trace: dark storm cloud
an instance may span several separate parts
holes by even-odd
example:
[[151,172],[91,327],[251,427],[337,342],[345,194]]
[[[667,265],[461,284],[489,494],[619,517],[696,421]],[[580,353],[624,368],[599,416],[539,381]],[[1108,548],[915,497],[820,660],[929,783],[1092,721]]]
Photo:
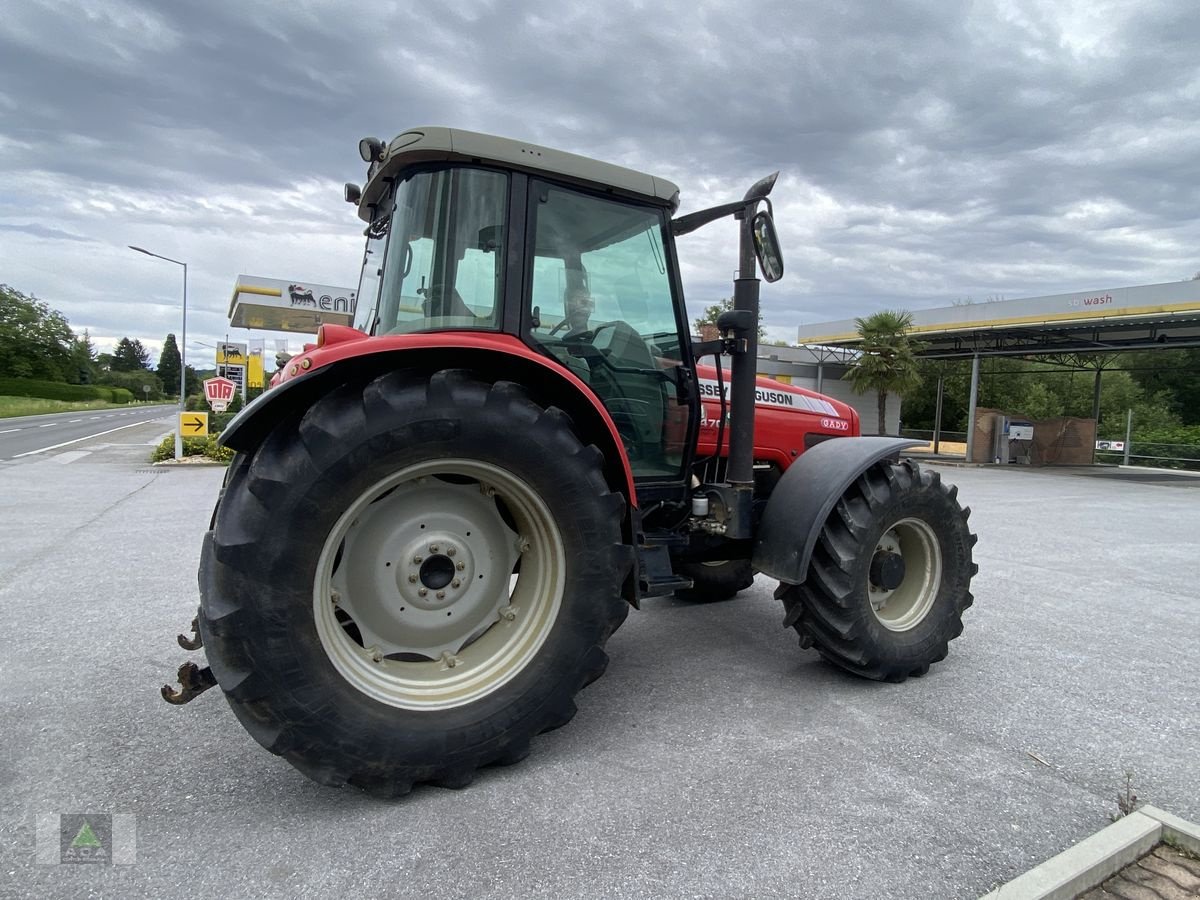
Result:
[[[489,2],[467,4],[175,3],[98,0],[82,4],[26,3],[0,21],[0,220],[30,239],[33,214],[57,228],[122,246],[136,228],[181,249],[210,285],[209,314],[222,312],[236,267],[285,274],[284,266],[325,265],[307,277],[352,281],[358,227],[336,196],[339,181],[362,178],[354,142],[366,133],[387,137],[411,125],[441,123],[523,137],[660,173],[681,183],[684,211],[739,195],[756,177],[781,169],[775,200],[789,275],[763,292],[767,323],[782,326],[894,307],[1184,278],[1195,270],[1200,196],[1198,18],[1185,0],[1119,4],[1055,2],[810,4]],[[688,294],[697,308],[729,293],[732,235],[714,225],[685,243]],[[52,249],[39,270],[36,244],[16,249],[36,273],[59,268]],[[144,268],[132,286],[152,297]],[[52,280],[38,291],[55,299]]]

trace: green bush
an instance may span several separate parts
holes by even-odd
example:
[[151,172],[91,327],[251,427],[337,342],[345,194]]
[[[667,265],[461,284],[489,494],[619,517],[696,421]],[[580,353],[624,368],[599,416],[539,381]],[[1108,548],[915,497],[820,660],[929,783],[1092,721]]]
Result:
[[[183,456],[188,457],[202,456],[221,462],[229,462],[234,456],[234,450],[219,445],[217,435],[210,435],[206,437],[187,437],[183,439]],[[164,438],[153,450],[150,458],[151,462],[159,462],[174,459],[175,450],[174,445],[174,434]]]
[[111,400],[110,389],[89,385],[75,385],[59,382],[43,381],[31,379],[0,378],[0,395],[28,397],[68,401],[78,401]]
[[107,389],[111,394],[112,402],[122,404],[133,402],[134,398],[134,394],[127,389],[119,387],[112,387]]
[[235,454],[235,451],[218,443],[218,436],[214,434],[209,436],[206,440],[205,447],[205,455],[212,459],[226,463],[232,460]]

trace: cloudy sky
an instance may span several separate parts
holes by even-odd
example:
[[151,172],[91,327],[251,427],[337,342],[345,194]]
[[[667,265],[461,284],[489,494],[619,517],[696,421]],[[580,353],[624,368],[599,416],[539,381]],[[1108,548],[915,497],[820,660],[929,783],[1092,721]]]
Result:
[[[180,269],[125,249],[131,243],[189,263],[189,352],[203,359],[226,333],[229,296],[238,273],[339,285],[357,284],[362,225],[341,198],[342,182],[363,180],[356,140],[368,134],[387,138],[416,125],[444,124],[531,140],[660,174],[682,186],[682,213],[740,196],[758,176],[781,170],[773,198],[787,265],[785,279],[763,289],[764,317],[772,337],[794,336],[797,325],[877,311],[1180,280],[1200,270],[1200,18],[1194,0],[929,0],[748,3],[663,0],[530,0],[439,3],[216,0],[7,0],[0,22],[0,281],[49,301],[104,348],[125,334],[154,347],[180,324]],[[693,315],[730,292],[736,232],[723,222],[681,240],[685,287]]]

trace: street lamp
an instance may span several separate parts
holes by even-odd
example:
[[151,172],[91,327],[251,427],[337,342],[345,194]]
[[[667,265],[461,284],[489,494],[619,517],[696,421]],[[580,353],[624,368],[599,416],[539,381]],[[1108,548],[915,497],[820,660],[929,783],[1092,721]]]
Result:
[[[186,325],[187,303],[187,263],[157,254],[140,247],[128,245],[130,249],[150,256],[183,266],[183,297],[181,342],[179,346],[181,358],[179,404],[180,413],[185,412],[186,398]],[[181,421],[177,420],[175,430],[175,459],[180,460],[184,457],[181,430]]]

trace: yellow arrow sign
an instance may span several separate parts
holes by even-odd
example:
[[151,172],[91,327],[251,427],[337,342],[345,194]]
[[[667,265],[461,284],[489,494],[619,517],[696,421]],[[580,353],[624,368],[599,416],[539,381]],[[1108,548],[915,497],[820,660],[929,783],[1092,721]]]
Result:
[[185,436],[206,436],[208,432],[208,414],[204,412],[188,412],[179,414],[179,423],[180,433]]

